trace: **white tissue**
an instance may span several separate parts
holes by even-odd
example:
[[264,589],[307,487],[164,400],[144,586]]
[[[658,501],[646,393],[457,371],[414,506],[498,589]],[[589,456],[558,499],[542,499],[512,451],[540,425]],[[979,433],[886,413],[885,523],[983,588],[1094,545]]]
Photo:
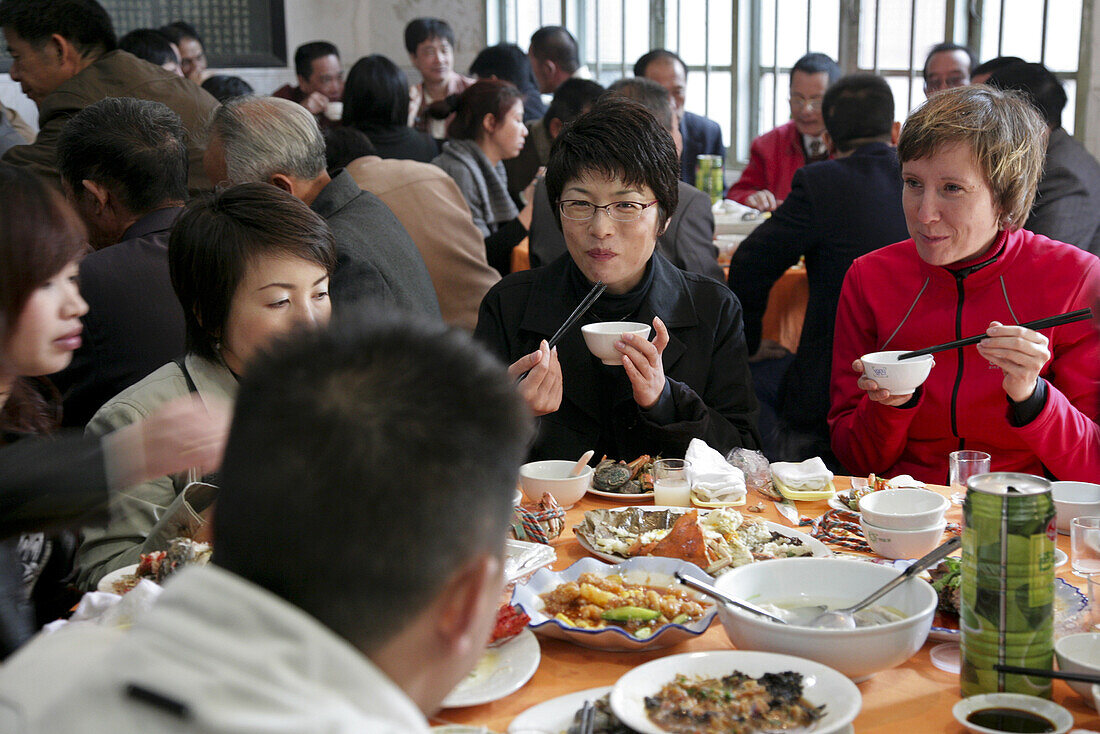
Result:
[[691,439],[685,458],[690,464],[689,476],[696,498],[704,502],[736,502],[747,494],[745,478],[742,470],[729,464],[722,455],[700,439]]
[[835,477],[828,469],[820,457],[815,457],[798,463],[790,462],[775,462],[770,465],[773,476],[791,490],[814,490],[821,489]]

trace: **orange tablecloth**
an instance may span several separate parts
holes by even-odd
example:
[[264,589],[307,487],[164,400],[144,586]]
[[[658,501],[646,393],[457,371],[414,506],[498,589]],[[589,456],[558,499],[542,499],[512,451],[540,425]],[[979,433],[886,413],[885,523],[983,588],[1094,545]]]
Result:
[[[733,648],[717,618],[706,633],[674,647],[645,653],[602,652],[579,647],[563,641],[540,638],[542,658],[534,677],[519,691],[496,702],[476,707],[442,710],[439,715],[440,721],[486,726],[493,731],[504,732],[514,717],[532,706],[558,696],[592,687],[613,685],[620,676],[641,663],[670,654]],[[899,667],[878,673],[858,686],[863,698],[862,710],[853,725],[857,733],[955,733],[965,731],[952,717],[951,708],[960,699],[957,676],[936,669],[930,662],[929,651],[939,642],[929,641],[914,657]],[[587,555],[573,537],[572,526],[580,522],[585,510],[617,506],[616,501],[588,496],[568,512],[566,530],[554,543],[558,557],[554,569],[563,569]],[[1062,681],[1054,681],[1053,699],[1073,713],[1077,728],[1100,730],[1100,716]],[[816,517],[829,509],[824,501],[796,503],[801,514]],[[1068,562],[1057,573],[1079,589],[1082,580],[1071,573]],[[787,525],[769,501],[762,518]],[[1069,554],[1069,537],[1058,535],[1057,546]],[[948,520],[961,521],[961,508],[953,506],[948,513]],[[847,479],[838,477],[838,489],[848,488]],[[750,503],[759,498],[750,493]]]
[[808,302],[808,284],[805,266],[796,266],[788,269],[772,287],[762,322],[761,337],[778,343],[792,353],[797,352]]

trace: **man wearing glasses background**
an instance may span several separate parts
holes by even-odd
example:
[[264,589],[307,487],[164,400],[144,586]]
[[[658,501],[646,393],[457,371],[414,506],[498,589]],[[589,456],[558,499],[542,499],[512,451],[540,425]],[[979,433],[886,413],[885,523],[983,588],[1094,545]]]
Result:
[[933,46],[928,54],[923,68],[924,90],[926,97],[945,89],[969,85],[971,81],[971,71],[978,65],[976,56],[969,48],[955,43],[941,43]]
[[826,128],[820,111],[826,88],[840,77],[840,69],[834,60],[822,53],[808,53],[799,59],[792,68],[790,79],[790,120],[753,141],[750,150],[750,159],[739,180],[730,188],[724,197],[763,211],[773,211],[790,193],[791,181],[797,169],[808,163],[828,159],[828,152],[822,136]]

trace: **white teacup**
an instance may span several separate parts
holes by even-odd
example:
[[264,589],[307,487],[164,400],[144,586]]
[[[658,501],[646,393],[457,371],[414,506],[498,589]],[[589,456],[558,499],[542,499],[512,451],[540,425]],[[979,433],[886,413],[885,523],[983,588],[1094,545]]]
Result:
[[884,351],[864,355],[860,358],[864,369],[864,375],[875,382],[880,389],[886,389],[893,395],[903,395],[910,394],[926,380],[934,363],[932,355],[925,355],[899,361],[898,356],[907,353],[904,351]]
[[621,340],[623,334],[633,334],[647,340],[651,329],[649,325],[635,322],[599,322],[582,326],[582,335],[590,351],[606,365],[621,365],[622,353],[615,348],[615,343]]
[[334,122],[338,122],[342,119],[343,109],[343,103],[340,101],[332,101],[327,104],[323,113],[326,118]]

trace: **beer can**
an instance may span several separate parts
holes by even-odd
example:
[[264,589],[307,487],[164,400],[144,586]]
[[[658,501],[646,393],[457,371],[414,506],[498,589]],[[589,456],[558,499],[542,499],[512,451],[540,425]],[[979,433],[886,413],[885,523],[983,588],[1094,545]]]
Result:
[[709,195],[713,205],[724,195],[723,165],[721,156],[704,154],[698,154],[696,164],[696,188]]
[[962,548],[960,626],[962,651],[961,692],[964,697],[991,692],[1010,692],[1047,697],[1051,695],[1051,679],[1001,673],[992,669],[995,664],[1050,668],[1053,658],[1054,551],[1056,534],[1054,506],[1049,481],[1032,475],[1013,473],[988,473],[970,478],[963,508],[964,523]]

